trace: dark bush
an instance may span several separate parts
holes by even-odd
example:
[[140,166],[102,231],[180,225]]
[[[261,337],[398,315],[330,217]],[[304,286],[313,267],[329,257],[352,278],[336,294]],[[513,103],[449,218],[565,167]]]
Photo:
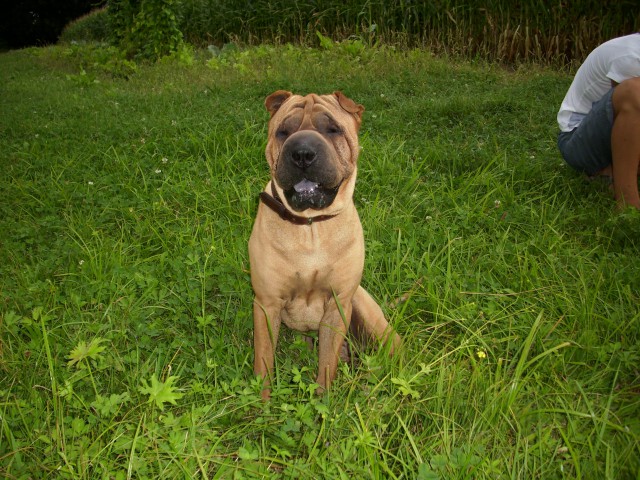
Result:
[[92,10],[105,4],[107,0],[66,0],[62,1],[42,0],[17,0],[3,3],[0,16],[0,41],[13,49],[33,45],[44,45],[56,42],[64,27],[72,20]]
[[109,21],[106,7],[95,10],[69,23],[64,29],[59,37],[59,41],[68,43],[73,41],[82,42],[80,41],[91,42],[105,42],[110,39],[109,26]]

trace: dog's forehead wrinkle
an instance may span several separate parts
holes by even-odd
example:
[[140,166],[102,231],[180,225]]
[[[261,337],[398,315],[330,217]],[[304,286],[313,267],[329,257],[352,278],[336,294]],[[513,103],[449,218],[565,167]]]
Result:
[[281,109],[283,113],[277,124],[280,128],[284,127],[290,130],[300,130],[317,128],[317,122],[327,121],[333,125],[341,122],[332,112],[333,105],[331,96],[322,96],[314,94],[310,94],[305,96],[296,96],[289,99],[290,103],[287,109]]
[[310,94],[303,98],[306,100],[305,105],[305,112],[312,113],[326,112],[331,109],[332,104],[330,100],[328,100],[323,96],[319,96],[314,94]]
[[333,115],[332,115],[324,108],[320,106],[320,108],[314,108],[309,112],[305,112],[303,123],[304,123],[306,127],[313,126],[314,128],[318,128],[322,125],[333,124],[337,124],[338,122]]
[[305,117],[310,116],[313,112],[315,105],[315,99],[310,95],[306,97],[307,101],[304,108],[304,113]]
[[283,119],[283,123],[289,121],[293,119],[298,119],[302,117],[303,116],[303,112],[301,110],[297,109],[292,111]]

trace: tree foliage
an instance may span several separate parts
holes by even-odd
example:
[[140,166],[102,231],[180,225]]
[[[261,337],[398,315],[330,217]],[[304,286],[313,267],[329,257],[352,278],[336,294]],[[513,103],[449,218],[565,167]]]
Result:
[[113,42],[126,52],[127,56],[137,58],[154,60],[179,51],[184,44],[177,13],[179,5],[179,0],[110,0],[108,8],[111,27],[111,34]]

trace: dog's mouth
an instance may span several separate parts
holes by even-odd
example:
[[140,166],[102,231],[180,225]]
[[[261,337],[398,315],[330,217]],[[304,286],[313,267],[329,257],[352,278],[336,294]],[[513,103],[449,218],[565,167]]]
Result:
[[302,211],[311,208],[311,209],[320,210],[329,206],[334,200],[339,190],[340,184],[335,187],[329,188],[305,178],[298,182],[290,189],[284,191],[284,194],[290,206],[297,211]]

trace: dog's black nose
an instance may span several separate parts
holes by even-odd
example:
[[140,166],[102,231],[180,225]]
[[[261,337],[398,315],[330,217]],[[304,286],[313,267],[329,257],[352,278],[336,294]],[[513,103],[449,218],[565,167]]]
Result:
[[316,151],[308,147],[304,146],[301,146],[291,152],[291,158],[294,164],[299,168],[304,170],[314,163],[317,157]]

